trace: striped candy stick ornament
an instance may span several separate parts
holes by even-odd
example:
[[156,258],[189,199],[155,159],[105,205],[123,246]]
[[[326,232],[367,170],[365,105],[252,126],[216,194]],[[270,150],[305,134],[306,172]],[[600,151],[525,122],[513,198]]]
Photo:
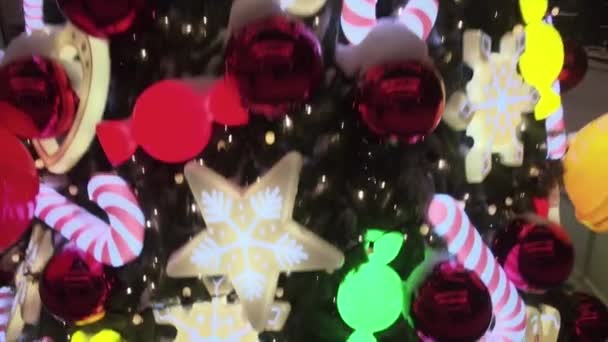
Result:
[[[558,109],[545,120],[546,132],[547,136],[546,140],[547,146],[547,158],[553,160],[561,160],[565,155],[568,144],[568,139],[565,127],[563,106],[561,104]],[[560,94],[560,88],[559,81],[556,81],[553,86],[554,91],[558,94]]]
[[464,210],[455,199],[447,195],[435,195],[428,208],[427,219],[433,228],[433,231],[447,242],[448,251],[456,256],[458,260],[464,267],[477,273],[490,292],[494,314],[496,321],[493,330],[488,332],[484,338],[485,341],[521,342],[525,340],[526,318],[525,306],[514,285],[510,282],[505,273],[483,241],[476,229],[472,225]]
[[437,0],[410,0],[406,6],[399,15],[399,21],[403,23],[414,33],[423,40],[426,40],[433,28],[438,15],[439,5]]
[[[376,6],[377,0],[344,0],[342,10],[341,21],[342,29],[347,39],[353,44],[359,44],[375,26],[377,22],[376,17]],[[410,0],[404,9],[400,9],[399,14],[398,21],[404,24],[422,40],[426,40],[432,29],[436,20],[439,6],[437,0]]]
[[[547,137],[546,139],[547,145],[547,158],[553,160],[561,160],[565,155],[568,144],[568,139],[565,127],[563,104],[560,103],[559,108],[553,113],[548,116],[545,121]],[[553,90],[556,94],[561,95],[559,79],[553,83]],[[553,25],[553,20],[552,16],[548,16],[546,20],[549,24]]]
[[137,258],[142,250],[143,246],[145,217],[131,189],[123,179],[114,175],[96,175],[88,182],[88,190],[89,198],[108,214],[110,225],[90,213],[81,207],[70,202],[63,196],[47,185],[41,185],[40,192],[37,198],[36,216],[69,240],[75,243],[77,247],[93,256],[97,261],[110,266],[119,267]]
[[0,342],[4,342],[7,341],[6,337],[6,333],[7,327],[11,312],[13,302],[14,298],[14,290],[10,287],[2,287],[0,290]]
[[26,29],[27,35],[31,34],[35,30],[40,30],[44,28],[43,13],[43,0],[23,0],[23,9]]

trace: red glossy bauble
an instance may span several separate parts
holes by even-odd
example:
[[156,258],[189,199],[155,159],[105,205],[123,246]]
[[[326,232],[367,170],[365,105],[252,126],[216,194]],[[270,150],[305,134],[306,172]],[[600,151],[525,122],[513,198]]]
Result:
[[447,261],[438,265],[420,288],[412,306],[412,317],[418,330],[423,335],[438,341],[473,341],[484,335],[489,326],[492,318],[491,299],[488,290],[475,273],[465,269],[455,261]]
[[71,86],[70,81],[62,65],[52,60],[41,57],[31,56],[14,61],[0,69],[0,125],[6,127],[14,133],[25,138],[44,138],[55,137],[68,131],[72,125],[79,102],[79,98]]
[[264,115],[271,118],[281,117],[291,105],[301,103],[309,98],[322,79],[323,71],[323,63],[320,44],[314,34],[302,23],[294,21],[282,16],[275,16],[251,23],[233,34],[229,41],[226,51],[226,74],[235,79],[245,106],[254,113]]
[[23,144],[7,130],[0,128],[0,232],[0,252],[4,251],[18,241],[29,226],[34,214],[36,196],[39,190],[39,180],[33,159]]
[[434,130],[440,122],[445,103],[445,93],[442,78],[432,67],[417,61],[406,61],[389,64],[379,65],[367,70],[360,82],[360,94],[358,100],[358,105],[362,118],[369,128],[377,134],[393,136],[403,138],[412,143],[419,141]]
[[506,228],[497,232],[492,245],[492,250],[509,278],[519,290],[533,292],[540,292],[560,285],[567,280],[573,268],[574,256],[574,249],[571,240],[563,228],[547,221],[534,222],[524,219],[516,219]]
[[106,37],[127,31],[133,24],[139,11],[144,7],[145,0],[57,0],[58,3],[65,16],[76,26],[85,32],[93,36],[100,37]]
[[575,303],[574,317],[570,331],[570,341],[591,342],[607,341],[608,337],[608,308],[598,299],[589,295],[581,293],[575,293],[573,296]]
[[71,247],[62,251],[51,259],[44,269],[40,283],[40,293],[43,304],[51,313],[67,322],[73,323],[89,319],[93,317],[100,316],[105,312],[104,305],[111,287],[111,283],[104,271],[103,265],[95,261],[93,257],[78,249]]
[[565,54],[564,65],[559,77],[560,84],[562,92],[565,92],[577,86],[584,78],[588,69],[588,57],[584,47],[575,41],[564,41]]

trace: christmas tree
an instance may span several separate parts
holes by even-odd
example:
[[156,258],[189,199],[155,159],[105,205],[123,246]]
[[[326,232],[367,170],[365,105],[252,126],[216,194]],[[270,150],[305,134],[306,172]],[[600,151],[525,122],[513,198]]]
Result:
[[565,45],[552,20],[559,13],[544,0],[496,1],[464,0],[23,0],[24,31],[7,45],[0,69],[0,261],[0,341],[507,341],[604,341],[608,336],[608,310],[597,298],[573,291],[566,283],[575,259],[572,242],[559,223],[557,196],[564,186],[575,205],[578,219],[595,231],[606,231],[605,187],[601,186],[606,167],[600,162],[606,149],[604,117],[588,126],[567,146],[560,92],[577,84],[585,73],[587,57],[579,45]]

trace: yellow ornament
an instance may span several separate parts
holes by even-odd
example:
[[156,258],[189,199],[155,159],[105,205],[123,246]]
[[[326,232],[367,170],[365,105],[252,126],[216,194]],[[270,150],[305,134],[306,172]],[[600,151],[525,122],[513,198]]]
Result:
[[70,342],[121,342],[122,340],[121,335],[115,331],[108,329],[104,329],[92,336],[87,334],[80,330],[74,333],[71,338]]
[[522,74],[525,80],[533,85],[551,85],[559,75],[563,67],[564,59],[564,46],[559,32],[552,26],[540,22],[529,25],[525,27],[525,37],[526,41],[524,53],[522,55],[519,62],[522,69]]
[[574,206],[577,218],[592,230],[598,232],[608,232],[608,176],[608,161],[606,157],[608,153],[608,113],[590,123],[577,133],[571,141],[564,160],[564,180],[565,188]]
[[551,25],[543,21],[547,8],[547,0],[520,0],[520,7],[524,21],[528,24],[525,28],[525,50],[519,61],[519,66],[522,76],[527,83],[535,87],[539,93],[540,98],[534,110],[536,119],[541,120],[545,119],[561,107],[561,96],[553,90],[552,86],[557,79],[563,67],[564,61],[564,46],[559,32]]
[[541,21],[545,15],[548,7],[548,0],[521,0],[519,1],[521,13],[525,23],[532,23]]

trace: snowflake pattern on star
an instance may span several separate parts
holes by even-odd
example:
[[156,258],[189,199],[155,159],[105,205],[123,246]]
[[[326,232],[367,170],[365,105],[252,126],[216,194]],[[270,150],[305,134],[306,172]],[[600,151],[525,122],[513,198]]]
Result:
[[535,105],[538,101],[538,94],[534,88],[524,82],[517,70],[518,62],[525,46],[525,35],[520,26],[504,35],[500,44],[500,52],[494,54],[491,50],[491,38],[479,30],[467,30],[463,36],[463,60],[473,71],[473,77],[466,87],[466,92],[455,92],[447,103],[444,120],[448,125],[457,130],[466,130],[466,134],[474,139],[474,145],[469,151],[465,160],[467,180],[472,183],[482,183],[492,168],[492,154],[498,154],[503,165],[514,167],[523,165],[523,145],[518,136],[521,129],[522,115],[533,111]]
[[256,330],[262,331],[269,317],[276,290],[278,278],[281,272],[324,270],[333,270],[342,266],[343,256],[341,252],[293,221],[292,214],[302,162],[301,156],[295,152],[287,155],[254,184],[247,188],[241,189],[213,171],[196,163],[186,165],[185,175],[200,208],[207,228],[171,256],[167,268],[167,274],[172,277],[194,277],[225,276],[230,280],[242,304],[249,321]]

